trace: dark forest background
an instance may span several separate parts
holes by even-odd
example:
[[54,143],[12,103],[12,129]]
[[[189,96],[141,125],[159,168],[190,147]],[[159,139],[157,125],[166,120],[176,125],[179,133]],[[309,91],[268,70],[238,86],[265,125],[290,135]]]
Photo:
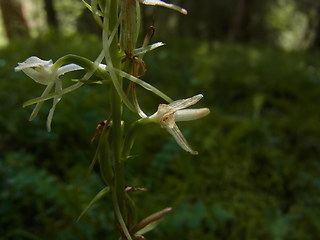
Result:
[[[146,187],[150,190],[133,196],[137,202],[140,218],[171,205],[174,209],[155,230],[145,235],[147,239],[262,240],[320,240],[320,0],[182,0],[173,2],[189,10],[187,17],[160,7],[141,6],[143,23],[141,30],[142,36],[150,25],[157,26],[153,41],[165,41],[166,45],[146,56],[147,71],[143,79],[153,84],[176,100],[201,93],[205,96],[197,106],[211,108],[211,114],[205,118],[179,125],[192,147],[200,153],[196,158],[180,149],[170,135],[156,126],[148,126],[139,134],[134,151],[136,157],[127,163],[127,185]],[[41,94],[43,89],[26,76],[13,70],[18,63],[33,55],[54,61],[65,54],[74,53],[95,60],[101,49],[100,30],[80,0],[0,0],[1,15],[0,38],[0,240],[33,239],[59,239],[63,240],[84,239],[115,239],[110,199],[106,197],[93,206],[79,222],[75,220],[102,186],[97,168],[86,178],[87,171],[94,154],[96,143],[89,143],[97,124],[107,116],[106,102],[108,97],[99,85],[86,86],[63,97],[57,108],[51,133],[46,132],[45,121],[51,103],[46,103],[35,120],[27,122],[32,108],[22,108],[22,103]],[[159,100],[142,90],[137,89],[142,106],[150,114],[156,110]],[[137,117],[126,114],[126,120],[133,121]]]
[[[154,25],[165,26],[158,29],[162,36],[196,37],[205,40],[248,43],[260,43],[294,49],[317,47],[320,45],[320,2],[316,0],[270,0],[266,1],[252,0],[203,0],[199,1],[186,0],[182,1],[174,1],[174,3],[182,5],[189,10],[189,15],[185,17],[162,8],[142,7],[142,17],[144,21],[144,26]],[[93,27],[93,21],[89,13],[80,0],[30,0],[22,2],[18,0],[7,1],[0,0],[4,32],[10,40],[23,36],[27,37],[42,34],[49,29],[61,30],[60,34],[71,31],[85,33],[99,32],[98,28]]]

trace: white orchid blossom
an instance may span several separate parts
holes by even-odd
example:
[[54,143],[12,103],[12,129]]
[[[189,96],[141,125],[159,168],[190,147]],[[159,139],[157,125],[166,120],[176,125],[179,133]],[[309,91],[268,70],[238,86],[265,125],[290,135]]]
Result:
[[[57,68],[57,69],[53,67],[52,59],[47,61],[39,59],[38,57],[33,56],[26,59],[23,63],[18,63],[18,67],[15,67],[15,71],[22,71],[36,82],[43,85],[47,85],[45,89],[41,96],[44,97],[48,95],[51,91],[54,86],[56,92],[62,91],[62,81],[58,78],[64,74],[73,71],[83,69],[83,68],[75,64],[70,64]],[[47,122],[47,127],[48,131],[51,131],[51,124],[53,116],[56,106],[61,99],[62,94],[53,97],[53,104],[48,115]],[[31,122],[35,118],[39,111],[43,103],[43,101],[37,103],[29,119]]]
[[157,0],[137,0],[141,3],[145,5],[158,6],[160,6],[172,9],[177,11],[183,14],[187,14],[187,10],[176,5],[164,2],[165,1]]
[[180,147],[186,151],[194,155],[199,154],[191,148],[181,132],[176,124],[176,122],[182,121],[186,121],[195,120],[205,116],[209,114],[210,112],[209,108],[191,109],[184,109],[198,102],[203,96],[201,93],[197,95],[187,99],[178,100],[173,102],[169,104],[159,104],[158,111],[148,118],[153,121],[160,124],[160,126],[166,129],[174,138]]

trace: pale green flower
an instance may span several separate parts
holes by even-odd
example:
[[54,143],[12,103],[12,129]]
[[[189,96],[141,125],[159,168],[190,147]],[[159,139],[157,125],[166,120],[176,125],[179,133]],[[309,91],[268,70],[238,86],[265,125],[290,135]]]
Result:
[[[38,83],[47,86],[41,96],[42,97],[48,96],[54,87],[54,92],[62,91],[62,82],[59,77],[64,74],[73,71],[82,69],[83,68],[75,64],[70,64],[57,68],[54,67],[52,60],[47,60],[49,61],[39,59],[38,57],[33,56],[26,59],[23,63],[18,63],[18,67],[15,67],[15,71],[22,71],[28,76]],[[51,131],[51,124],[53,116],[56,106],[61,99],[62,95],[63,94],[59,94],[53,98],[53,104],[48,115],[47,122],[47,127],[48,131]],[[38,113],[44,101],[39,101],[36,105],[29,119],[30,121],[34,119]]]
[[209,114],[210,110],[208,108],[192,109],[184,109],[198,102],[203,96],[202,93],[187,99],[178,100],[173,102],[169,104],[159,104],[158,111],[148,118],[153,121],[160,124],[160,126],[166,129],[174,138],[178,144],[181,148],[190,153],[195,155],[199,153],[191,148],[176,124],[176,122],[182,121],[186,121],[195,120],[203,117]]

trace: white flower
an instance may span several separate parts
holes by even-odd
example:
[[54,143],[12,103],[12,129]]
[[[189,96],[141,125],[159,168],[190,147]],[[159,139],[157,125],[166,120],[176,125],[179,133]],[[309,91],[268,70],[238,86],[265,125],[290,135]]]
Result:
[[155,5],[164,7],[172,9],[178,11],[183,14],[187,14],[187,10],[185,10],[185,9],[173,4],[167,3],[163,1],[159,0],[139,0],[139,2],[145,5],[150,5],[155,6]]
[[176,124],[176,122],[182,121],[186,121],[195,120],[205,116],[209,114],[210,112],[209,108],[191,109],[184,109],[198,102],[203,96],[202,93],[187,99],[178,100],[173,102],[169,104],[159,104],[158,111],[148,118],[153,121],[160,124],[160,126],[164,128],[174,137],[176,141],[179,145],[181,147],[188,152],[195,155],[199,153],[193,150],[192,150],[188,143],[184,137]]
[[[56,69],[53,65],[52,60],[45,61],[38,58],[38,57],[33,56],[26,59],[23,63],[18,63],[18,67],[15,67],[15,71],[22,71],[36,82],[43,85],[47,86],[41,96],[41,97],[45,97],[49,94],[53,87],[55,87],[55,92],[62,91],[62,82],[58,77],[68,72],[83,69],[83,68],[75,64],[70,64],[60,67]],[[47,122],[47,127],[48,131],[51,131],[51,123],[55,108],[58,102],[61,100],[62,94],[53,97],[53,104],[48,115]],[[39,111],[43,103],[43,101],[37,103],[29,119],[30,121],[34,119]]]

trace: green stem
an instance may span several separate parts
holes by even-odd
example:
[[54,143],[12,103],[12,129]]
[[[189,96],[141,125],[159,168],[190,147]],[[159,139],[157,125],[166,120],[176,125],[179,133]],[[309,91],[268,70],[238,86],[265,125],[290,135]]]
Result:
[[[121,121],[122,117],[122,105],[121,98],[113,85],[111,93],[111,106],[113,126],[112,125],[113,148],[114,159],[115,177],[115,187],[118,200],[119,206],[121,212],[123,211],[124,193],[124,181],[123,164],[121,163],[122,133]],[[116,35],[112,41],[107,51],[109,51],[110,56],[112,64],[114,67],[119,69],[121,66],[121,61],[118,55],[118,39]],[[118,5],[117,0],[112,0],[110,5],[109,16],[109,29],[113,29],[117,26],[118,22]],[[122,79],[119,77],[116,78],[120,86],[122,86]]]
[[[112,139],[112,149],[114,165],[114,182],[112,188],[112,195],[113,203],[117,221],[120,225],[123,232],[128,240],[132,239],[126,225],[125,219],[123,218],[124,214],[124,168],[122,160],[121,162],[122,142],[122,100],[121,102],[119,87],[122,88],[122,78],[111,73],[111,76],[113,83],[111,90],[111,101],[112,123],[111,133]],[[108,10],[109,18],[104,18],[104,27],[103,36],[105,56],[107,65],[120,69],[121,67],[121,59],[118,52],[118,37],[116,33],[111,42],[109,41],[110,37],[110,30],[116,29],[118,24],[118,0],[111,0],[110,5]]]

